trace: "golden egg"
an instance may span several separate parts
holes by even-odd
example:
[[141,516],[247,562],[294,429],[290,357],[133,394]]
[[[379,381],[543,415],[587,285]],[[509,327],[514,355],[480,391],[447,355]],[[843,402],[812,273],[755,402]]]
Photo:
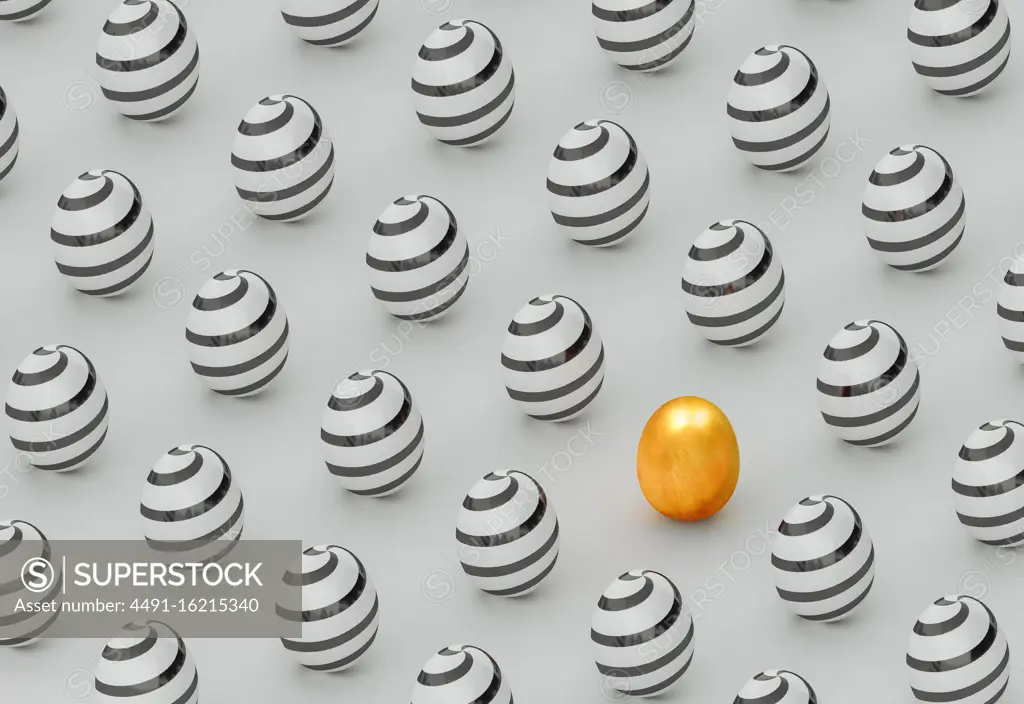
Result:
[[637,459],[637,473],[641,489],[646,499],[657,511],[670,518],[683,521],[698,521],[714,515],[728,502],[734,491],[739,477],[739,448],[733,428],[727,417],[717,406],[702,398],[687,396],[674,399],[661,406],[649,419],[640,438]]

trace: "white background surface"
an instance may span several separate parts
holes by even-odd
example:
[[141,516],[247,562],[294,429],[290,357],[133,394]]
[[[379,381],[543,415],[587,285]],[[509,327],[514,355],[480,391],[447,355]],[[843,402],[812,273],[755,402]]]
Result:
[[[141,538],[137,502],[149,466],[166,450],[181,443],[208,443],[228,459],[245,493],[247,537],[341,543],[360,555],[381,597],[378,641],[351,672],[335,676],[303,671],[275,640],[189,641],[200,671],[202,701],[403,702],[428,656],[447,643],[478,644],[498,659],[519,702],[604,702],[588,642],[590,614],[606,584],[628,568],[658,569],[674,579],[696,613],[696,660],[666,701],[729,703],[746,680],[764,668],[789,668],[809,679],[823,704],[912,701],[904,671],[905,645],[916,616],[932,599],[960,590],[985,599],[1007,631],[1012,650],[1024,641],[1024,611],[1018,608],[1024,558],[974,543],[956,521],[948,486],[956,451],[973,429],[990,418],[1021,418],[1024,372],[1000,345],[994,310],[1000,263],[1024,237],[1018,226],[1020,118],[1024,97],[1019,48],[989,95],[962,102],[932,94],[911,70],[906,39],[907,0],[708,0],[695,39],[670,71],[638,78],[614,67],[595,44],[586,1],[462,0],[431,15],[418,0],[386,0],[360,41],[339,51],[303,45],[266,0],[191,0],[182,6],[201,43],[199,89],[176,120],[159,125],[132,124],[103,101],[89,67],[110,0],[56,0],[35,23],[0,26],[0,80],[22,121],[21,157],[1,188],[0,369],[11,370],[39,344],[74,344],[92,358],[109,390],[112,417],[107,443],[83,471],[57,476],[5,470],[0,515],[34,522],[51,538]],[[856,158],[789,175],[756,172],[730,144],[724,104],[732,75],[749,52],[772,43],[793,43],[813,57],[833,99],[832,135],[814,163],[833,157],[844,139],[859,139]],[[468,291],[444,321],[400,336],[369,292],[363,256],[371,225],[391,200],[414,191],[434,195],[452,207],[476,257]],[[416,478],[391,500],[347,496],[323,468],[318,445],[319,419],[335,378],[375,364],[405,380],[425,416],[428,454]],[[464,492],[484,473],[506,466],[539,473],[562,524],[560,563],[535,595],[510,602],[479,593],[458,571],[452,532]],[[877,575],[872,593],[847,623],[831,626],[800,621],[775,595],[764,535],[800,497],[827,491],[855,504],[877,546]],[[229,154],[235,126],[255,100],[284,91],[313,102],[337,144],[338,170],[332,193],[308,221],[294,226],[251,221],[231,187]],[[632,132],[651,165],[653,205],[630,245],[593,252],[568,242],[546,211],[545,170],[556,141],[574,124],[591,116],[615,119]],[[814,388],[819,354],[840,326],[867,316],[894,324],[922,359],[922,410],[894,447],[873,451],[843,446],[818,415]],[[249,401],[215,396],[191,373],[184,348],[184,316],[199,285],[218,270],[248,267],[271,280],[292,323],[291,358],[270,392]],[[787,308],[769,338],[753,350],[723,350],[703,342],[685,319],[679,283],[685,252],[699,231],[725,217],[762,222],[786,270]],[[522,303],[543,292],[571,295],[587,307],[606,344],[608,379],[588,414],[568,425],[541,425],[522,416],[502,387],[499,357],[505,326]],[[60,192],[77,174],[92,168],[116,168],[135,180],[155,215],[155,262],[131,294],[119,300],[91,300],[61,280],[49,254],[48,223]],[[874,256],[859,229],[860,196],[871,168],[890,148],[920,142],[942,151],[962,181],[968,202],[967,235],[940,270],[918,276],[889,270]],[[436,144],[415,119],[408,82],[417,47],[444,19],[484,21],[499,35],[516,69],[517,106],[492,144],[469,152]],[[635,479],[636,440],[650,413],[680,394],[705,396],[731,416],[741,446],[741,481],[731,502],[716,518],[694,526],[664,520],[646,504]],[[51,704],[86,696],[101,641],[67,639],[0,653],[0,699]],[[567,468],[566,449],[589,425],[592,442]],[[802,182],[805,208],[785,214],[782,205]],[[1014,662],[1007,702],[1023,695]],[[1024,16],[1020,2],[1010,2],[1011,21]]]

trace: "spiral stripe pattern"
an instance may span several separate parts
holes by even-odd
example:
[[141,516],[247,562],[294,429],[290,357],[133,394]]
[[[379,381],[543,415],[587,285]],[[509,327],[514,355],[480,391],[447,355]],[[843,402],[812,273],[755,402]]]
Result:
[[425,195],[408,195],[394,201],[380,216],[374,225],[367,249],[366,260],[372,293],[387,312],[403,320],[427,321],[439,318],[463,296],[469,281],[469,246],[464,234],[460,231],[454,214],[441,200]]
[[923,612],[915,624],[909,639],[906,661],[911,690],[918,701],[963,704],[995,704],[1007,689],[1010,673],[1010,653],[1005,634],[999,627],[995,615],[983,602],[970,596],[954,595],[938,599]]
[[621,126],[611,121],[596,119],[579,123],[560,140],[549,162],[547,184],[549,208],[554,220],[569,238],[581,244],[600,247],[617,244],[632,234],[644,218],[650,205],[650,174],[646,161],[633,137]]
[[237,192],[251,211],[267,220],[293,222],[305,217],[326,198],[332,186],[335,172],[335,152],[333,143],[318,113],[310,103],[294,95],[279,94],[265,97],[252,107],[237,127],[231,154],[232,174]]
[[605,357],[603,343],[586,310],[574,300],[562,295],[545,295],[534,298],[518,312],[508,327],[503,345],[501,358],[507,394],[532,418],[548,421],[562,421],[579,415],[596,397],[604,381]]
[[727,115],[734,144],[756,167],[771,171],[790,171],[803,165],[821,148],[828,136],[831,118],[829,92],[815,65],[805,53],[794,47],[786,45],[770,45],[757,50],[743,63],[735,75],[728,97]]
[[327,468],[349,492],[364,496],[386,496],[400,489],[420,467],[425,449],[425,428],[423,420],[408,388],[399,378],[385,371],[373,371],[368,374],[356,373],[348,377],[335,388],[325,410],[321,425],[321,442]]
[[847,501],[831,495],[819,495],[804,498],[786,514],[778,529],[779,534],[773,544],[771,560],[777,592],[796,614],[809,621],[832,622],[847,616],[866,598],[873,584],[875,572],[875,553],[873,543],[858,513]]
[[966,203],[964,193],[947,160],[935,150],[922,145],[906,145],[893,150],[879,162],[870,176],[863,198],[862,211],[868,243],[887,264],[898,270],[919,272],[933,269],[944,261],[960,243],[966,227]]
[[858,320],[844,327],[831,341],[825,350],[819,368],[817,383],[819,407],[825,421],[841,439],[856,446],[877,446],[890,442],[910,424],[916,415],[920,401],[920,376],[917,364],[910,355],[906,342],[895,328],[878,320]]
[[453,20],[442,25],[430,35],[419,51],[414,66],[411,84],[416,113],[420,123],[442,143],[458,146],[469,146],[482,143],[492,137],[510,117],[515,99],[515,78],[513,68],[498,37],[485,25],[471,20]]
[[694,653],[694,625],[692,617],[684,609],[680,592],[674,583],[661,573],[649,570],[633,570],[619,576],[605,591],[599,601],[592,618],[591,639],[597,667],[603,678],[603,686],[620,695],[643,697],[664,693],[683,676],[691,664]]
[[41,470],[62,472],[75,469],[83,465],[100,447],[106,436],[109,423],[109,402],[105,388],[92,362],[78,349],[65,345],[47,345],[37,349],[22,361],[13,375],[8,388],[6,407],[11,441],[15,449],[26,454],[32,465]]
[[559,543],[559,524],[554,510],[541,486],[531,476],[516,470],[500,470],[486,475],[474,486],[464,500],[458,515],[456,537],[462,569],[484,592],[499,596],[518,596],[532,592],[556,565]]
[[335,672],[347,669],[370,648],[376,638],[379,621],[377,593],[362,563],[354,553],[337,545],[316,545],[303,551],[300,566],[284,574],[285,585],[300,588],[301,604],[279,603],[276,608],[277,617],[285,621],[302,623],[300,637],[280,638],[283,645],[305,668],[316,671]]
[[916,0],[912,9],[907,34],[914,69],[930,88],[943,95],[961,97],[975,95],[986,88],[1001,75],[1009,61],[1011,49],[1011,33],[1009,16],[1003,0]]
[[185,643],[175,630],[163,622],[151,620],[141,623],[129,623],[103,649],[95,673],[93,700],[106,704],[199,704],[199,677],[195,662]]
[[417,678],[411,697],[411,704],[498,704],[514,704],[510,686],[494,658],[480,647],[459,644],[447,646],[438,651],[424,666]]
[[277,376],[284,367],[289,351],[289,323],[275,292],[268,282],[256,273],[246,270],[230,270],[217,274],[202,287],[193,302],[186,324],[186,337],[192,368],[213,391],[228,396],[247,396],[259,392]]
[[193,562],[216,562],[229,553],[241,537],[244,525],[244,504],[241,490],[224,458],[212,448],[202,445],[181,445],[169,451],[159,459],[147,476],[140,503],[143,532],[149,548],[175,557],[186,556]]
[[104,95],[124,116],[137,121],[156,121],[165,119],[178,112],[193,94],[198,86],[200,57],[196,37],[179,7],[170,0],[122,0],[104,24],[95,55],[96,75]]

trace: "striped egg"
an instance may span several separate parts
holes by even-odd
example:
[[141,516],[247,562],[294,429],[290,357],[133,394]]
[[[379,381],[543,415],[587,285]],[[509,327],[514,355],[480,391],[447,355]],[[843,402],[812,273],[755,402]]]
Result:
[[486,593],[499,596],[520,596],[533,591],[555,566],[559,547],[559,526],[555,511],[538,482],[519,470],[500,470],[489,473],[476,483],[463,501],[458,516],[456,530],[459,557],[464,571],[476,585]]
[[772,549],[771,560],[777,592],[798,616],[811,621],[832,622],[847,616],[866,598],[873,584],[875,557],[873,543],[856,510],[843,499],[829,495],[806,497],[790,509],[781,522]]
[[105,387],[91,361],[76,348],[65,345],[47,345],[37,349],[24,359],[14,373],[8,388],[6,407],[11,441],[16,450],[26,455],[29,462],[38,469],[50,471],[67,471],[81,467],[98,449],[106,437],[109,421],[109,403]]
[[[53,625],[60,613],[60,609],[49,611],[16,608],[18,603],[29,604],[63,603],[61,562],[53,558],[50,543],[44,534],[33,524],[20,520],[0,520],[0,615],[0,647],[18,647],[33,643]],[[29,578],[27,584],[23,577]]]
[[999,627],[992,611],[981,601],[970,596],[954,595],[938,599],[923,612],[915,624],[910,636],[906,660],[910,686],[915,697],[919,701],[964,704],[995,704],[1007,688],[1010,673],[1009,664],[1010,653],[1005,633]]
[[492,656],[482,649],[471,645],[448,645],[431,657],[418,675],[411,696],[411,704],[513,704],[512,692],[497,663]]
[[579,123],[560,140],[549,163],[547,181],[548,205],[555,221],[569,238],[578,243],[591,246],[607,246],[621,242],[634,232],[648,211],[650,200],[650,174],[646,161],[632,136],[618,124],[608,120],[594,119]]
[[199,50],[196,38],[179,7],[169,0],[122,0],[104,24],[95,55],[96,75],[103,93],[124,116],[137,121],[156,121],[166,119],[179,110],[196,90],[199,77]]
[[302,40],[312,45],[334,47],[348,44],[370,24],[378,10],[378,0],[279,0],[279,7],[284,20]]
[[443,24],[429,36],[420,49],[414,65],[411,82],[414,106],[419,120],[435,138],[445,144],[463,146],[480,144],[492,136],[509,119],[515,99],[515,80],[513,68],[497,36],[484,24],[470,20],[453,20]]
[[[1024,482],[1024,424],[1011,420],[995,420],[982,425],[969,436],[959,451],[952,475],[953,503],[959,520],[974,537],[983,543],[996,546],[1015,546],[1024,543],[1024,491],[1020,488]],[[1017,441],[1016,432],[1022,433],[1021,441]]]
[[724,220],[713,224],[696,238],[690,249],[683,269],[682,286],[688,319],[706,339],[721,346],[743,346],[751,344],[762,338],[775,324],[782,314],[785,300],[785,278],[783,268],[767,236],[755,225],[743,220]]
[[199,704],[199,677],[195,662],[185,643],[175,630],[162,621],[149,620],[128,624],[105,645],[96,666],[92,701],[102,704]]
[[1024,257],[1017,256],[1007,269],[1000,287],[997,302],[998,328],[1004,345],[1018,362],[1024,364]]
[[637,569],[620,575],[603,593],[592,617],[591,639],[597,667],[602,676],[602,692],[612,701],[627,696],[644,697],[663,693],[683,676],[691,664],[694,653],[694,625],[692,617],[684,608],[679,590],[671,580],[659,572]]
[[153,257],[154,245],[154,224],[149,210],[135,184],[121,173],[110,170],[92,170],[77,177],[60,196],[51,224],[50,239],[57,268],[77,290],[92,296],[108,296],[124,292],[145,273]]
[[292,95],[279,94],[263,98],[251,108],[237,127],[231,154],[232,174],[236,190],[248,209],[267,220],[293,222],[304,218],[327,196],[332,186],[335,172],[335,152],[332,141],[317,111],[307,101]]
[[817,704],[817,697],[811,685],[801,676],[787,670],[766,670],[756,675],[745,684],[732,704]]
[[364,496],[386,496],[400,489],[420,467],[425,449],[424,422],[408,388],[399,378],[385,371],[373,371],[367,374],[355,373],[345,379],[335,387],[329,400],[321,423],[321,443],[327,468],[349,492]]
[[678,57],[691,41],[695,27],[695,0],[686,0],[593,0],[592,13],[598,43],[615,63],[629,70],[644,72],[654,71],[665,67]]
[[31,19],[40,13],[46,6],[50,4],[51,0],[0,0],[0,21],[20,22]]
[[1010,33],[1010,22],[1005,3],[998,0],[916,0],[911,13],[907,35],[910,45],[910,53],[914,68],[929,87],[943,95],[963,97],[977,94],[994,81],[1003,71],[1009,60],[1011,48]]
[[220,394],[239,397],[251,395],[261,390],[276,377],[285,365],[289,350],[287,318],[271,285],[256,273],[246,270],[227,270],[216,275],[203,285],[193,302],[187,319],[186,336],[192,368],[210,388]]
[[151,549],[173,555],[188,554],[190,561],[215,562],[227,555],[241,537],[244,525],[244,504],[241,490],[224,458],[213,449],[203,445],[182,445],[170,450],[159,459],[148,474],[141,498],[140,509],[144,538]]
[[302,666],[314,671],[335,672],[348,668],[370,648],[377,635],[379,621],[377,593],[359,557],[343,547],[325,544],[311,547],[303,551],[300,565],[284,574],[284,583],[290,586],[300,586],[301,604],[279,603],[276,608],[277,616],[286,621],[301,624],[299,637],[281,637],[282,644]]
[[427,195],[408,195],[394,201],[380,216],[374,224],[367,248],[366,260],[371,290],[385,311],[403,320],[427,321],[440,317],[462,296],[469,282],[469,248],[465,235],[460,231],[454,214],[442,201]]
[[964,193],[947,160],[935,150],[922,145],[908,145],[894,149],[880,161],[871,174],[863,196],[862,213],[868,243],[890,267],[905,271],[926,271],[938,266],[957,247],[963,236],[966,223],[966,203]]
[[0,87],[0,182],[13,170],[19,153],[19,123],[15,111],[2,87]]
[[848,324],[834,336],[824,351],[817,376],[818,404],[824,420],[841,439],[855,446],[880,446],[891,441],[910,424],[918,411],[920,400],[920,374],[915,360],[911,357],[905,340],[895,328],[881,321],[864,319]]
[[509,325],[503,342],[501,360],[506,390],[509,396],[529,417],[546,421],[564,421],[579,415],[596,397],[603,383],[605,370],[605,357],[603,343],[586,310],[574,300],[562,295],[544,295],[533,299],[519,310]]
[[802,166],[818,151],[827,139],[830,127],[830,95],[812,60],[800,50],[788,45],[770,45],[757,50],[743,63],[735,75],[728,96],[728,121],[734,144],[755,166],[768,171],[789,171]]

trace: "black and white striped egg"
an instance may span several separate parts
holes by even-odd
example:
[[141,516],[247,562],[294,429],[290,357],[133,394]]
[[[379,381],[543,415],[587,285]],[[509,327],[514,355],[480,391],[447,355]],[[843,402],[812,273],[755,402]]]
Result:
[[907,35],[910,46],[910,54],[914,68],[929,87],[943,95],[962,97],[977,94],[988,86],[1003,72],[1010,58],[1011,44],[1011,28],[1005,0],[916,0],[911,13]]
[[95,296],[111,296],[125,291],[143,275],[149,266],[154,253],[154,225],[152,217],[137,186],[128,178],[119,172],[104,169],[86,172],[77,177],[62,193],[51,221],[50,240],[57,268],[78,291]]
[[312,45],[332,47],[341,46],[349,43],[368,26],[376,14],[379,4],[379,0],[279,0],[279,7],[284,20],[302,40]]
[[995,420],[983,424],[968,437],[959,451],[952,475],[953,504],[959,519],[971,535],[983,543],[995,546],[1015,546],[1024,543],[1024,480],[1024,424],[1011,420]]
[[966,202],[963,190],[948,161],[938,151],[922,145],[905,145],[892,150],[880,161],[871,174],[862,199],[862,214],[868,243],[888,265],[898,270],[919,272],[934,268],[947,258],[962,240],[966,224]]
[[756,675],[745,684],[734,700],[732,704],[817,704],[818,700],[816,694],[809,682],[796,673],[786,670],[766,670]]
[[[47,611],[17,608],[18,603],[29,604],[62,603],[62,581],[60,561],[54,558],[49,540],[34,524],[21,520],[0,520],[0,647],[18,647],[31,644],[53,625],[61,610]],[[38,575],[25,566],[34,560],[44,560],[52,566]],[[27,571],[34,576],[29,580],[34,589],[29,589],[23,580]],[[50,585],[35,581],[41,578],[51,579]]]
[[374,224],[367,248],[366,260],[371,291],[385,311],[403,320],[429,321],[440,317],[462,297],[469,283],[469,247],[466,237],[459,229],[455,214],[441,201],[428,195],[407,195],[396,200],[382,213]]
[[2,87],[0,87],[0,182],[14,169],[19,152],[19,122],[15,111]]
[[0,6],[0,21],[20,22],[33,18],[41,12],[53,0],[4,0]]
[[691,41],[696,23],[695,0],[661,0],[655,3],[648,0],[593,0],[591,9],[598,43],[615,63],[629,70],[645,72],[658,70],[668,65],[679,56]]
[[366,496],[386,496],[400,489],[420,467],[425,449],[424,422],[408,388],[399,378],[388,372],[379,370],[366,373],[356,372],[336,385],[328,402],[321,423],[321,445],[328,470],[351,493]]
[[178,111],[193,94],[198,84],[200,58],[196,36],[179,7],[170,0],[122,0],[104,24],[95,55],[96,75],[103,93],[123,116],[140,121],[156,121],[166,119]]
[[462,502],[455,531],[459,558],[464,571],[476,585],[486,593],[499,596],[519,596],[532,592],[555,567],[559,548],[559,526],[555,510],[543,489],[535,479],[518,470],[501,470],[489,473],[476,483]]
[[144,538],[151,549],[172,555],[187,555],[194,562],[216,562],[226,555],[240,539],[244,525],[244,504],[241,490],[225,459],[209,446],[191,444],[179,446],[170,450],[159,459],[148,474],[141,496],[140,511]]
[[362,563],[354,553],[338,545],[322,544],[303,550],[300,564],[284,574],[284,582],[301,598],[301,604],[286,601],[276,605],[277,617],[293,624],[301,623],[299,636],[281,638],[282,644],[302,666],[314,671],[335,672],[348,668],[371,647],[377,635],[379,620],[378,595]]
[[713,343],[724,346],[743,346],[751,344],[762,338],[775,324],[782,314],[785,300],[785,278],[782,265],[766,235],[755,225],[743,220],[725,220],[713,224],[696,238],[689,251],[683,270],[682,283],[687,317],[703,336]]
[[417,677],[411,696],[411,704],[513,704],[513,696],[508,682],[494,658],[481,648],[470,645],[455,644],[441,649],[427,661]]
[[997,316],[999,332],[1004,346],[1018,362],[1024,364],[1024,258],[1017,256],[1007,268],[1000,286],[997,301]]
[[821,148],[828,136],[831,118],[829,93],[812,60],[803,51],[788,45],[770,45],[757,50],[747,58],[735,75],[728,96],[728,123],[735,146],[757,167],[771,171],[790,171],[803,165]]
[[106,437],[109,423],[109,403],[106,390],[94,365],[80,350],[67,345],[46,345],[35,350],[20,363],[8,387],[6,406],[10,438],[15,449],[26,455],[29,462],[38,469],[52,471],[68,471],[82,466],[99,448]]
[[267,220],[293,222],[305,217],[329,194],[335,174],[335,148],[319,114],[310,103],[294,95],[277,94],[263,98],[251,108],[237,127],[231,154],[232,175],[237,193],[245,202],[248,209]]
[[128,624],[104,646],[96,666],[92,701],[102,704],[199,704],[199,677],[196,664],[187,645],[173,628],[161,621],[149,620]]
[[412,74],[413,103],[420,123],[438,140],[448,145],[467,146],[479,144],[490,138],[509,119],[515,99],[515,78],[512,64],[497,36],[486,26],[474,20],[452,20],[443,24],[429,36],[418,52]]
[[896,329],[886,323],[876,320],[864,319],[848,324],[834,336],[824,351],[817,377],[818,404],[824,420],[840,438],[850,444],[860,446],[878,446],[890,442],[910,424],[918,411],[920,400],[920,376],[917,364],[910,355],[906,341]]
[[916,699],[923,702],[943,702],[951,704],[993,704],[1000,699],[1008,684],[1010,673],[1010,653],[1006,636],[991,610],[979,599],[962,595],[951,595],[938,599],[925,610],[914,625],[909,641],[906,660],[910,686]]
[[781,522],[773,544],[771,561],[776,588],[779,595],[796,614],[809,621],[832,622],[847,616],[866,598],[873,584],[875,573],[875,553],[873,543],[857,511],[846,500],[830,495],[817,495],[803,499],[789,510]]
[[634,138],[621,125],[608,120],[594,119],[579,123],[563,136],[554,151],[549,163],[546,187],[550,212],[562,231],[573,241],[590,246],[609,246],[621,242],[633,233],[648,211],[651,195],[648,165]]
[[284,367],[289,351],[288,320],[271,285],[256,273],[246,270],[227,270],[216,275],[203,285],[194,300],[186,323],[186,338],[192,368],[213,391],[225,395],[242,397],[257,393],[273,380]]
[[591,625],[591,641],[597,667],[602,676],[602,690],[606,697],[612,700],[627,696],[645,697],[663,693],[679,680],[689,667],[694,655],[694,621],[684,606],[679,590],[669,578],[659,572],[638,569],[621,574],[603,593],[593,614]]
[[595,398],[602,387],[605,371],[604,345],[587,311],[573,299],[560,295],[544,295],[533,299],[519,310],[508,326],[502,348],[501,363],[507,393],[527,415],[538,420],[563,421],[579,415]]

